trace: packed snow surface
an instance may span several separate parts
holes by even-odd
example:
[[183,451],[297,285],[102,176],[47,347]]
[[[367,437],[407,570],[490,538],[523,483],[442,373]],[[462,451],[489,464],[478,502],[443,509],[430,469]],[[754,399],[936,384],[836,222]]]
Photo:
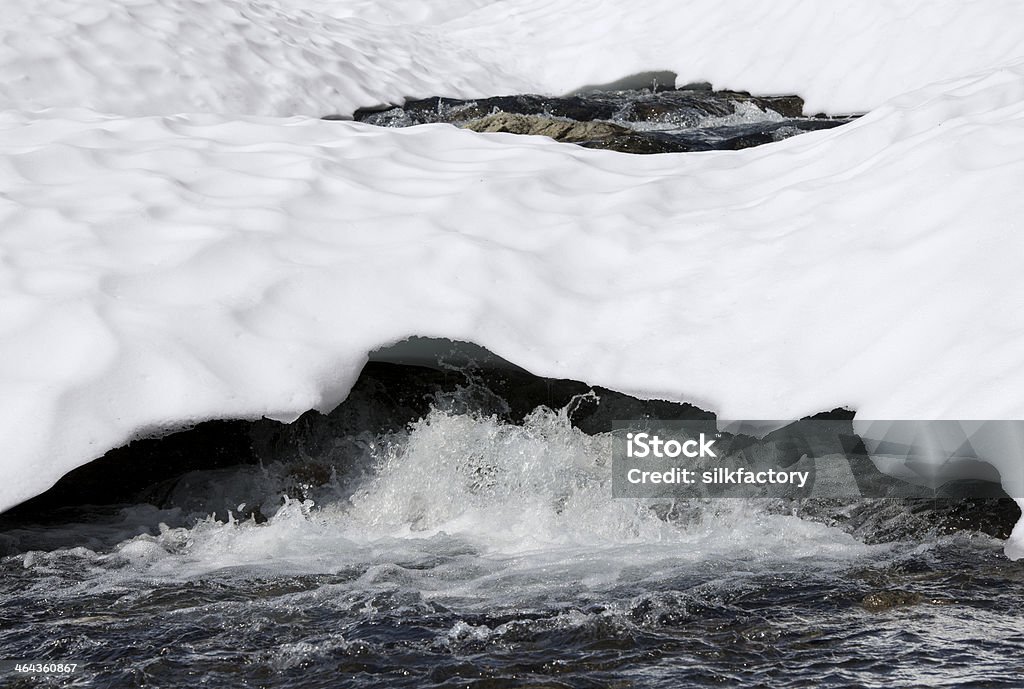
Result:
[[1024,57],[1024,4],[1014,0],[860,0],[822,4],[803,0],[646,0],[192,0],[5,0],[0,39],[0,108],[86,107],[104,112],[132,115],[202,112],[281,116],[349,113],[359,107],[436,95],[468,98],[534,91],[557,94],[651,70],[675,70],[680,84],[708,79],[717,87],[805,96],[808,112],[863,112],[905,92],[938,80],[957,77]]
[[[0,413],[0,510],[40,493],[66,472],[140,433],[213,417],[294,417],[308,408],[329,409],[345,396],[370,351],[414,334],[473,341],[540,375],[574,378],[644,396],[690,401],[734,419],[792,418],[845,404],[864,418],[1024,419],[1024,286],[1019,277],[1024,245],[1024,47],[1024,6],[1014,2],[845,3],[827,10],[814,3],[538,2],[373,3],[367,2],[12,2],[0,32],[0,221]],[[675,69],[679,83],[706,79],[718,86],[804,94],[810,111],[874,110],[853,124],[746,151],[635,157],[511,135],[481,135],[441,124],[396,130],[300,117],[423,95],[471,96],[516,91],[560,92],[650,69]]]

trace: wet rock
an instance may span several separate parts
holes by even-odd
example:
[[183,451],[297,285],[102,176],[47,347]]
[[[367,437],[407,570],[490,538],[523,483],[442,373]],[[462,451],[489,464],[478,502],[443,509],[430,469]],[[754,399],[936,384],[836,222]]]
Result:
[[623,109],[623,119],[632,122],[648,122],[669,123],[681,126],[695,127],[702,119],[710,117],[725,117],[736,112],[736,102],[719,96],[713,92],[689,91],[680,91],[671,93],[655,94],[638,98]]
[[[873,544],[928,537],[959,532],[978,533],[1001,539],[1007,538],[1021,515],[1019,506],[997,486],[1000,497],[940,498],[902,497],[872,498],[858,500],[806,499],[794,509],[802,517],[817,520],[842,528],[866,543]],[[866,468],[864,475],[869,475],[871,470]]]
[[581,96],[575,96],[567,98],[545,99],[543,113],[583,122],[590,122],[596,120],[611,120],[621,108],[621,104],[600,94],[593,94],[587,97]]
[[[678,77],[677,73],[667,70],[656,70],[633,74],[610,82],[586,85],[575,91],[573,95],[589,95],[596,92],[607,92],[649,90],[654,92],[674,90]],[[713,86],[705,81],[698,84],[692,84],[683,88],[705,88],[710,91]]]
[[249,433],[252,422],[237,420],[206,421],[190,428],[171,433],[154,431],[154,437],[139,438],[124,446],[111,450],[101,457],[68,473],[49,490],[8,513],[36,513],[43,515],[65,506],[87,504],[110,504],[136,501],[141,496],[148,497],[147,502],[157,502],[174,478],[196,469],[211,470],[258,462],[251,445]]
[[791,118],[799,118],[803,116],[804,100],[797,95],[773,96],[754,96],[746,92],[723,91],[718,93],[723,97],[727,98],[736,103],[748,103],[754,105],[762,110],[774,112],[784,117]]
[[437,97],[407,101],[404,105],[381,109],[367,109],[355,111],[353,119],[381,126],[405,126],[442,122],[459,124],[497,113],[528,115],[540,115],[574,120],[580,122],[612,119],[622,106],[615,99],[598,94],[589,96],[553,97],[525,94],[526,95],[502,96],[470,100],[462,100]]
[[594,149],[615,151],[623,153],[643,154],[672,153],[711,149],[702,145],[694,146],[675,137],[657,132],[628,132],[604,138],[580,142],[581,146]]
[[710,82],[704,81],[700,81],[698,82],[690,82],[679,87],[679,90],[704,91],[713,91],[713,86]]
[[752,99],[762,107],[779,113],[785,117],[799,118],[803,115],[804,101],[798,96],[794,95],[790,96],[764,97]]
[[882,612],[899,607],[906,607],[924,604],[931,605],[949,605],[955,603],[954,599],[938,596],[926,596],[916,592],[899,589],[892,589],[870,593],[861,600],[861,607],[870,612]]
[[921,500],[909,505],[909,512],[916,517],[921,518],[934,525],[938,532],[948,534],[962,531],[982,533],[996,538],[1007,539],[1021,515],[1021,509],[1015,501],[1008,497],[998,484],[984,487],[987,492],[1000,494],[992,497],[937,498],[932,500]]
[[880,612],[897,607],[916,605],[925,601],[923,596],[913,592],[901,590],[892,590],[888,591],[880,591],[868,594],[861,600],[861,606],[866,610],[873,612]]
[[517,134],[546,136],[559,141],[577,142],[608,138],[613,136],[626,134],[630,131],[625,127],[606,122],[564,120],[541,116],[504,113],[498,113],[467,122],[462,127],[479,132],[500,132]]
[[[289,467],[288,472],[288,476],[295,484],[299,488],[320,486],[328,484],[333,476],[333,470],[331,466],[325,462],[315,461],[304,461]],[[305,496],[296,495],[302,500]]]

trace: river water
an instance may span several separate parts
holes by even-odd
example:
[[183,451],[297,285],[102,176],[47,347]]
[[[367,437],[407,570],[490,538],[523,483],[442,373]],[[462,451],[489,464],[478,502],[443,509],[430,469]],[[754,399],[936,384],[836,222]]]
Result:
[[0,541],[0,659],[80,663],[73,674],[30,676],[9,671],[3,686],[151,687],[656,687],[703,686],[810,687],[1020,687],[1024,681],[1024,569],[1004,558],[999,540],[971,531],[940,533],[889,507],[852,527],[835,511],[826,519],[778,501],[729,499],[674,502],[611,498],[607,434],[586,435],[569,423],[566,412],[539,408],[518,425],[493,416],[436,408],[402,432],[349,438],[359,455],[319,485],[297,481],[304,460],[193,473],[176,482],[159,506],[144,503],[68,508],[4,523]]

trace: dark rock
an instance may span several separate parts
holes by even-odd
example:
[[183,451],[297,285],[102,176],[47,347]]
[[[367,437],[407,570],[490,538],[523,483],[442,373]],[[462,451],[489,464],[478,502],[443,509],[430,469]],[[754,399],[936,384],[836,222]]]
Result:
[[[217,469],[256,462],[249,433],[253,422],[237,420],[219,420],[201,423],[191,428],[156,437],[139,438],[124,446],[111,450],[101,457],[68,473],[46,492],[6,513],[11,516],[27,513],[45,514],[65,506],[87,504],[111,504],[137,501],[139,496],[186,472],[198,469]],[[151,501],[160,501],[156,495]]]
[[867,543],[872,544],[919,538],[929,535],[961,532],[978,533],[1001,539],[1007,538],[1022,513],[1015,501],[1003,493],[1002,497],[957,499],[909,497],[869,498],[858,500],[809,499],[801,501],[794,511],[803,517],[818,520],[842,528]]
[[785,117],[796,118],[803,117],[804,100],[798,96],[793,95],[789,96],[757,97],[751,99],[763,109],[774,111]]
[[658,132],[630,132],[599,139],[578,142],[582,146],[588,148],[617,151],[622,153],[641,154],[673,153],[712,149],[701,144],[694,145],[676,137]]
[[732,99],[720,97],[716,92],[686,91],[676,91],[667,93],[643,95],[635,99],[623,111],[623,118],[631,122],[654,122],[674,124],[683,127],[693,127],[703,119],[710,117],[722,117],[734,114],[737,105]]
[[911,514],[924,518],[942,533],[953,533],[962,531],[983,533],[1001,539],[1006,539],[1021,516],[1021,510],[1015,501],[1008,497],[998,484],[988,484],[987,490],[1001,495],[993,497],[978,497],[922,499],[909,504],[909,510]]
[[556,117],[562,117],[583,122],[590,122],[596,120],[611,120],[620,109],[621,105],[613,101],[593,96],[586,98],[578,96],[568,98],[558,99],[552,99],[545,104],[545,111]]
[[[633,91],[660,91],[673,90],[678,77],[677,73],[667,70],[643,72],[627,76],[614,81],[601,84],[587,85],[577,90],[573,95],[588,95],[598,92]],[[706,84],[707,89],[711,90],[711,84]]]
[[534,115],[525,115],[505,113],[498,113],[464,123],[462,127],[479,132],[502,132],[518,134],[547,136],[558,141],[578,142],[605,138],[630,132],[627,128],[607,122],[581,122]]

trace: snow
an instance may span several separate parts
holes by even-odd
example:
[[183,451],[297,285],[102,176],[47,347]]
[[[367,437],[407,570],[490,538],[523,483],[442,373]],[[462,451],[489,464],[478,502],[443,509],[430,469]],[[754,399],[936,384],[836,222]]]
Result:
[[[1018,272],[1024,249],[1024,47],[1024,6],[1010,2],[848,3],[826,10],[812,3],[590,3],[540,2],[370,3],[12,1],[0,34],[0,289],[1,510],[40,493],[65,473],[142,433],[210,418],[267,416],[287,420],[312,407],[326,411],[344,398],[371,350],[416,334],[473,341],[540,375],[574,378],[643,396],[689,401],[733,419],[790,418],[846,405],[862,419],[1024,419],[1024,290]],[[675,69],[681,82],[701,80],[757,92],[799,92],[811,111],[874,110],[853,124],[743,151],[639,157],[578,148],[540,138],[477,134],[441,124],[397,130],[304,117],[417,95],[478,95],[517,91],[561,92],[650,69]],[[1024,555],[1024,527],[1007,551]]]
[[1024,58],[1019,28],[1024,25],[1024,5],[1014,0],[860,0],[822,5],[804,0],[652,0],[641,3],[610,0],[132,0],[5,0],[0,40],[0,108],[82,107],[129,116],[192,112],[276,116],[346,114],[359,107],[442,94],[466,98],[532,91],[559,93],[652,70],[675,70],[680,84],[706,80],[718,87],[805,96],[808,112],[864,112],[914,88]]

